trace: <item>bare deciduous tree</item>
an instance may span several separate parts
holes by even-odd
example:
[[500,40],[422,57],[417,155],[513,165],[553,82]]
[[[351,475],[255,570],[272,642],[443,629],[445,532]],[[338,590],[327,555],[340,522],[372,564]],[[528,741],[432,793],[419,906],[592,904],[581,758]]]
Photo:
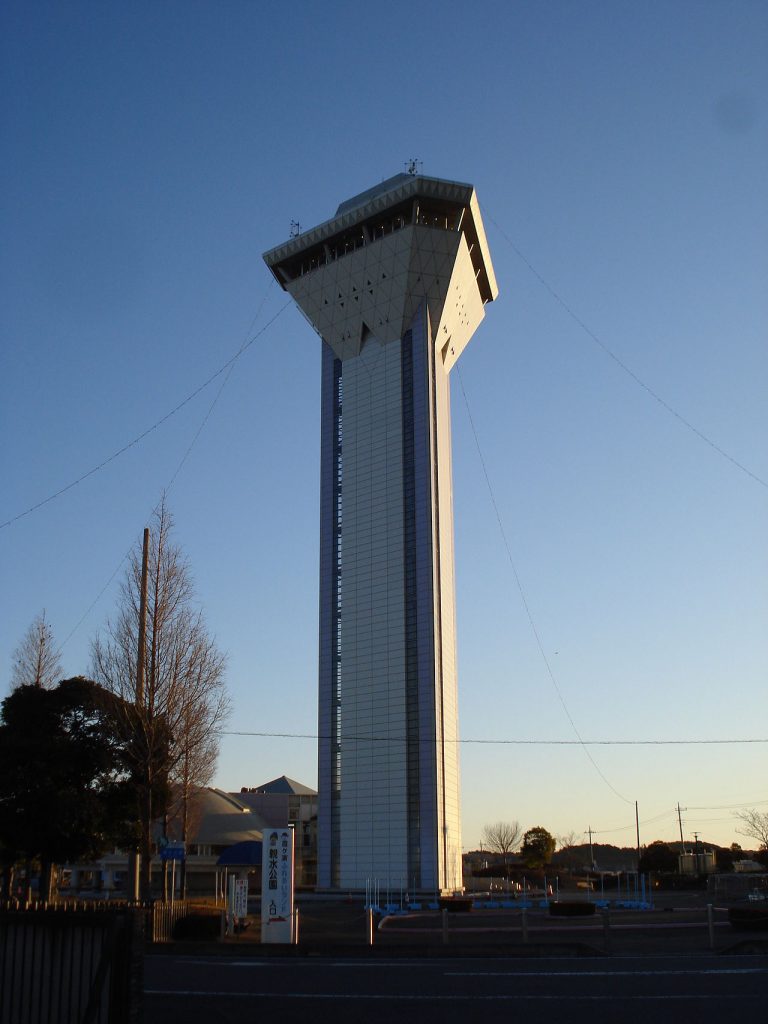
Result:
[[149,553],[144,687],[142,696],[137,693],[137,662],[141,581],[141,545],[134,553],[123,583],[117,617],[106,625],[105,637],[97,637],[92,646],[93,677],[121,698],[136,712],[132,729],[138,722],[139,740],[135,745],[137,782],[140,793],[139,821],[142,895],[148,895],[153,821],[168,811],[169,786],[180,803],[183,840],[187,838],[189,799],[195,787],[207,785],[214,771],[218,753],[218,733],[230,709],[224,682],[225,658],[209,635],[202,613],[192,607],[193,585],[189,565],[180,548],[169,539],[174,520],[163,499],[154,516]]
[[568,867],[578,867],[582,859],[582,852],[576,847],[581,846],[582,838],[577,832],[572,830],[571,832],[557,837],[557,841],[560,848],[560,852],[558,856],[559,863]]
[[13,689],[22,685],[32,685],[48,689],[53,687],[63,674],[59,654],[55,647],[52,630],[46,619],[46,614],[44,609],[34,620],[21,642],[14,652],[11,685]]
[[575,830],[568,833],[557,837],[558,844],[561,850],[569,849],[577,845],[581,840],[581,838]]
[[483,827],[482,842],[489,851],[501,854],[506,856],[513,851],[520,841],[522,831],[518,821],[507,822],[500,821]]
[[743,827],[737,829],[738,833],[755,840],[760,844],[760,848],[768,851],[768,813],[764,813],[754,809],[747,809],[734,814]]

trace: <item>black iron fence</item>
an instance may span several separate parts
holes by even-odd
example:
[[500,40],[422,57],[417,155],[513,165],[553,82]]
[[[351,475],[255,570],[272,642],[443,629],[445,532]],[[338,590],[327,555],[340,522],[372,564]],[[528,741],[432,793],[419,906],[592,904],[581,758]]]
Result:
[[137,1024],[141,1019],[143,948],[147,910],[125,906],[62,903],[49,905],[35,904],[26,907],[10,904],[0,909],[0,1024]]

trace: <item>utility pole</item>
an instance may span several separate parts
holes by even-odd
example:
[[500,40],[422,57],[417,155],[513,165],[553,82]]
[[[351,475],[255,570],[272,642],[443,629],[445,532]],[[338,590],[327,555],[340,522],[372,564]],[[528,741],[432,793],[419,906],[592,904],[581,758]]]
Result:
[[637,856],[637,870],[639,876],[640,868],[640,844],[639,821],[638,801],[635,801],[636,823],[636,834]]
[[685,853],[685,847],[683,835],[681,816],[681,810],[688,810],[686,809],[681,809],[680,805],[678,800],[677,809],[679,827],[681,847],[681,853]]
[[143,536],[143,547],[139,621],[136,684],[136,704],[139,708],[143,706],[144,698],[145,670],[146,638],[147,583],[148,573],[149,528],[145,528]]
[[[150,533],[149,528],[145,528],[143,535],[143,546],[138,638],[135,697],[135,703],[137,711],[137,720],[142,715],[144,703],[145,677],[146,631],[147,591],[149,539]],[[140,891],[141,855],[136,849],[130,853],[130,892],[133,900],[137,901],[141,895]]]
[[590,870],[594,870],[594,861],[592,840],[593,831],[589,825],[585,834],[588,834],[589,838],[590,860]]

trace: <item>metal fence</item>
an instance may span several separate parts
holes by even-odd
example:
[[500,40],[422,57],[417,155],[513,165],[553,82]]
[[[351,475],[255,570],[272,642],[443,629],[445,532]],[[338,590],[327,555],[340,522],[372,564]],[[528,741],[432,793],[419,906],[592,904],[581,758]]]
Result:
[[144,912],[137,909],[91,906],[87,909],[62,904],[0,909],[0,1024],[138,1024],[141,1018]]
[[163,943],[171,941],[173,934],[173,928],[177,921],[186,916],[190,908],[186,901],[162,902],[157,901],[147,912],[146,933],[148,941],[155,943]]
[[748,873],[710,874],[707,880],[709,895],[715,898],[729,900],[746,900],[751,892],[759,892],[768,895],[768,873]]

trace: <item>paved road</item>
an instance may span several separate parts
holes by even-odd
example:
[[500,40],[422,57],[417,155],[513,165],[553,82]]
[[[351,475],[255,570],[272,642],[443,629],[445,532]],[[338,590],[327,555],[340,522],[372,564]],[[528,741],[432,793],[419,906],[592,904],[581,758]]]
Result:
[[145,1024],[235,1024],[274,1017],[284,1023],[333,1020],[334,1024],[386,1024],[417,1021],[421,1024],[466,1024],[478,1019],[488,1024],[524,1017],[526,1024],[551,1024],[552,1019],[583,1024],[689,1024],[722,1024],[723,1019],[768,1020],[768,956],[681,956],[677,957],[393,959],[273,958],[179,957],[172,954],[145,958]]

